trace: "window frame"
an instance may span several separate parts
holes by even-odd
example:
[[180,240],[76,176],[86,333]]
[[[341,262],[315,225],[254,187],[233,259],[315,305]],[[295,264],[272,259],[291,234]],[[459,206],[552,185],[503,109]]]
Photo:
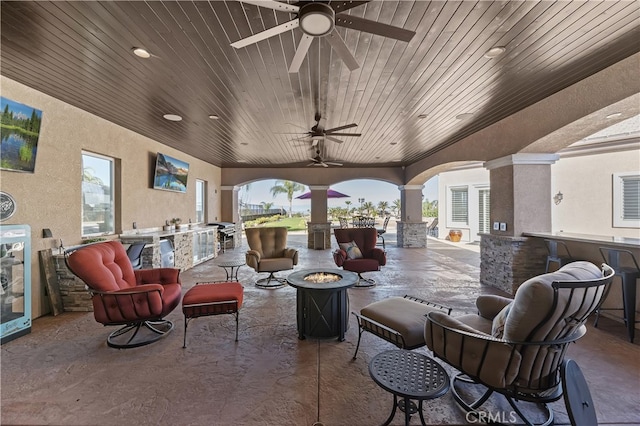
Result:
[[[453,228],[469,228],[469,187],[470,186],[466,185],[449,186],[447,192],[448,196],[447,205],[448,209],[447,219],[448,223],[448,227]],[[466,191],[466,221],[454,220],[454,192],[459,191]]]
[[612,227],[617,228],[640,228],[640,219],[624,219],[624,182],[625,178],[629,178],[640,179],[640,174],[637,172],[621,172],[612,174],[612,189],[613,195],[612,199],[613,209],[613,220]]
[[[88,238],[106,235],[116,235],[116,179],[115,175],[116,171],[116,159],[105,155],[83,150],[81,154],[81,238]],[[92,157],[101,160],[105,160],[109,162],[109,193],[110,215],[108,221],[110,226],[109,229],[90,233],[85,233],[85,219],[85,202],[84,204],[85,191],[82,187],[85,181],[84,179],[85,163],[85,156]]]
[[[198,223],[200,222],[205,223],[207,220],[207,196],[206,198],[207,190],[207,181],[200,179],[195,179],[195,222]],[[201,196],[202,206],[202,216],[200,219],[198,216],[198,206],[199,196]]]

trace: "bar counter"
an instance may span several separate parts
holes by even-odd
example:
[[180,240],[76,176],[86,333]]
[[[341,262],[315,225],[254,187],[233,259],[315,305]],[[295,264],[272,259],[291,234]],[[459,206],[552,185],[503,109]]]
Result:
[[[556,240],[564,242],[569,249],[572,259],[577,260],[587,260],[597,265],[601,265],[605,261],[599,249],[601,247],[614,248],[631,251],[640,264],[640,238],[620,237],[594,235],[564,232],[550,233],[545,233],[533,232],[531,233],[522,233],[525,237]],[[609,294],[602,307],[615,308],[622,307],[622,295],[620,278],[616,277],[613,283]],[[602,316],[607,316],[617,320],[623,323],[622,311],[603,311]],[[638,292],[636,299],[636,317],[638,317],[638,306],[640,306],[640,292]],[[635,267],[630,260],[629,262],[623,262],[621,266]],[[625,337],[626,333],[621,328],[620,335]],[[640,329],[640,324],[636,324],[636,329]]]

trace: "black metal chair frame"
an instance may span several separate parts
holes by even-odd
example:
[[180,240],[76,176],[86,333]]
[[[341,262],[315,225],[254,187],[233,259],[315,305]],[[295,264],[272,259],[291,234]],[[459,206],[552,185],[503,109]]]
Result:
[[[361,314],[356,312],[351,312],[357,319],[359,329],[358,332],[358,339],[356,349],[353,356],[354,361],[356,359],[360,344],[363,332],[369,332],[396,346],[401,349],[405,349],[409,350],[416,349],[425,345],[425,343],[409,346],[407,346],[404,338],[401,333],[396,330],[378,322]],[[403,297],[406,299],[424,304],[428,306],[432,306],[443,310],[449,315],[451,312],[452,308],[433,302],[422,299],[414,296],[404,295]]]
[[[183,348],[186,348],[186,340],[188,324],[191,320],[199,317],[226,314],[234,314],[236,326],[235,333],[235,341],[238,342],[239,312],[237,300],[227,300],[223,301],[219,301],[196,304],[191,304],[183,305],[183,308],[192,308],[194,311],[188,318],[185,314]],[[196,283],[196,285],[203,285],[221,283],[230,281],[214,281],[208,282]],[[211,313],[207,308],[214,307],[215,312]]]
[[[482,352],[486,357],[491,345],[507,345],[511,347],[510,356],[506,366],[516,361],[514,358],[516,353],[522,354],[522,359],[527,351],[545,347],[553,348],[544,361],[546,365],[551,365],[552,372],[544,380],[540,379],[535,389],[531,380],[527,385],[527,389],[539,391],[534,393],[521,391],[519,386],[514,383],[501,388],[493,387],[482,382],[479,377],[484,365],[485,358],[481,359],[476,372],[459,372],[451,376],[451,391],[456,403],[470,415],[478,419],[487,417],[477,410],[486,402],[493,393],[503,395],[514,410],[526,425],[533,426],[517,404],[518,400],[540,405],[545,412],[547,420],[541,426],[552,425],[554,418],[553,411],[548,404],[562,398],[564,388],[561,384],[561,370],[569,344],[576,341],[586,333],[585,323],[589,315],[601,305],[612,281],[615,272],[608,265],[603,264],[604,277],[600,279],[575,282],[553,282],[554,298],[552,306],[547,315],[529,335],[534,336],[537,332],[554,314],[558,301],[559,291],[569,291],[569,298],[573,297],[576,289],[604,286],[598,300],[594,300],[583,316],[572,318],[572,326],[567,326],[565,332],[557,338],[549,341],[508,341],[484,334],[469,332],[449,327],[434,320],[429,314],[429,326],[433,328],[435,324],[444,331],[445,341],[453,335],[462,336],[462,348],[471,340],[485,346]],[[486,388],[482,396],[471,402],[466,402],[458,390],[458,382],[481,386]],[[444,355],[433,352],[435,356],[454,367],[459,368]],[[584,306],[587,291],[585,291],[580,306]],[[565,306],[569,307],[571,303],[568,301]],[[455,361],[461,363],[461,359]]]
[[[609,264],[616,271],[615,275],[621,279],[623,307],[603,308],[601,307],[597,309],[593,327],[597,327],[601,311],[608,310],[622,310],[624,323],[626,326],[630,342],[633,343],[635,335],[635,324],[638,322],[635,318],[637,285],[636,281],[640,275],[640,267],[635,257],[631,251],[623,249],[604,247],[600,247],[599,250],[605,263]],[[622,267],[620,264],[620,255],[626,255],[631,259],[637,271],[631,271],[632,267]]]
[[382,240],[382,245],[384,250],[385,249],[386,251],[386,247],[384,238],[383,234],[385,234],[390,218],[390,216],[387,216],[384,220],[383,224],[383,228],[377,229],[378,238]]

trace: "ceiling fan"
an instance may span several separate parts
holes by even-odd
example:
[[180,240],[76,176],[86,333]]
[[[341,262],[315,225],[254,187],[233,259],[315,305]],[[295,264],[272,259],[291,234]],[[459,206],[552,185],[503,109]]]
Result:
[[325,38],[351,71],[359,68],[359,64],[335,28],[336,25],[383,36],[407,42],[413,38],[416,32],[374,21],[349,15],[343,12],[355,7],[369,2],[366,1],[300,2],[301,6],[272,0],[239,0],[240,2],[298,15],[294,19],[274,27],[237,41],[231,44],[234,48],[241,48],[257,42],[299,27],[304,32],[289,68],[289,73],[297,73],[314,37],[327,37]]
[[320,154],[320,152],[319,148],[316,148],[316,154],[314,157],[310,158],[311,162],[306,166],[318,166],[327,168],[330,166],[337,166],[339,167],[344,165],[341,163],[330,161],[325,161]]
[[342,133],[338,131],[356,127],[358,127],[356,123],[347,124],[329,129],[324,128],[324,120],[319,113],[315,113],[315,118],[316,124],[312,126],[311,130],[302,134],[306,135],[301,138],[302,139],[314,141],[324,139],[339,143],[343,143],[344,141],[335,137],[335,136],[346,137],[360,137],[362,133]]

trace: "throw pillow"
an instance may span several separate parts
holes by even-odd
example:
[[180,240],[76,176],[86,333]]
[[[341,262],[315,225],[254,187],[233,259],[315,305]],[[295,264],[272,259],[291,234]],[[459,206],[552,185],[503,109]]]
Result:
[[363,258],[362,252],[354,241],[349,242],[351,243],[341,243],[339,244],[340,248],[346,252],[347,254],[347,258],[350,259],[356,259]]
[[505,325],[511,307],[511,303],[503,308],[494,318],[492,322],[492,328],[491,333],[493,337],[499,338],[503,338]]

